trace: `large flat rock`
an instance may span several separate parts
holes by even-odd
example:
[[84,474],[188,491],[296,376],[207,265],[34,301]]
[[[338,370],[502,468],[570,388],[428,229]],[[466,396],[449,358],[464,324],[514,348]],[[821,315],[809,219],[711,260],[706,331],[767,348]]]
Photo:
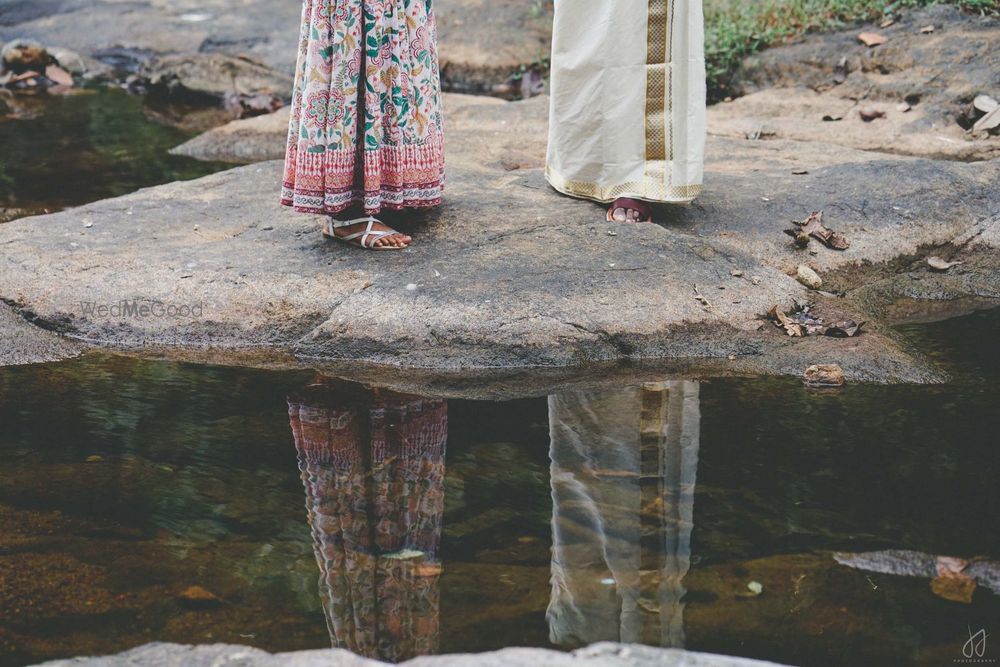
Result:
[[[399,664],[405,667],[769,667],[777,663],[675,649],[665,649],[634,645],[599,643],[571,652],[559,652],[545,649],[511,648],[489,653],[460,655],[423,656]],[[123,667],[137,665],[152,667],[344,667],[388,667],[388,663],[363,658],[341,649],[317,650],[272,654],[250,647],[220,644],[193,646],[164,643],[154,643],[112,656],[61,660],[44,663],[47,667]]]
[[[543,180],[546,99],[512,103],[457,97],[451,109],[447,204],[411,225],[417,244],[404,252],[366,253],[322,240],[317,219],[276,205],[281,161],[257,163],[195,181],[171,184],[48,216],[23,219],[0,226],[0,295],[49,328],[97,344],[145,350],[157,345],[180,350],[265,350],[316,363],[355,361],[435,369],[559,366],[653,359],[685,360],[690,373],[756,372],[798,374],[810,363],[837,361],[855,381],[929,381],[941,377],[874,320],[858,339],[789,339],[763,320],[768,309],[811,302],[820,313],[870,319],[854,300],[809,291],[788,275],[805,262],[847,290],[858,267],[875,267],[871,280],[896,274],[895,260],[944,247],[988,258],[951,272],[976,277],[980,297],[1000,297],[993,289],[1000,161],[972,164],[887,156],[874,162],[870,153],[817,143],[712,139],[706,193],[693,206],[662,209],[660,225],[609,225],[600,206],[557,195]],[[814,210],[825,210],[828,224],[848,235],[854,245],[844,253],[818,247],[815,255],[795,248],[782,230]],[[176,317],[154,310],[138,317],[109,307],[135,298],[146,304],[200,305],[200,310]]]

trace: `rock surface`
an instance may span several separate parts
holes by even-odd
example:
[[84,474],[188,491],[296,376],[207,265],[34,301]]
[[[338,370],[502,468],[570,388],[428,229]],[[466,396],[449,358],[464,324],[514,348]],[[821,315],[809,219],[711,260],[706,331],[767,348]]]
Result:
[[[243,0],[235,12],[231,0],[138,0],[127,2],[112,0],[17,0],[0,4],[0,42],[21,37],[37,39],[45,45],[67,47],[88,56],[112,48],[127,48],[142,56],[218,53],[233,56],[248,56],[282,72],[291,74],[295,65],[302,0]],[[488,90],[518,70],[548,56],[551,26],[550,5],[529,0],[436,0],[435,10],[439,26],[442,77],[447,88],[468,92]]]
[[[770,49],[747,59],[734,78],[736,90],[746,96],[713,107],[710,112],[710,130],[719,135],[739,138],[760,133],[761,137],[829,142],[867,150],[961,160],[984,160],[1000,157],[1000,135],[968,131],[974,119],[970,114],[973,99],[980,93],[1000,97],[1000,48],[1000,19],[963,13],[955,6],[934,6],[902,15],[898,22],[886,28],[871,25],[824,35],[814,35],[797,44]],[[858,41],[859,32],[877,32],[888,38],[885,44],[870,48]],[[860,111],[884,112],[885,116],[865,123]],[[921,32],[925,26],[936,26],[932,33]]]
[[[490,653],[461,655],[427,656],[416,658],[400,664],[405,667],[768,667],[776,663],[674,649],[663,649],[634,645],[599,643],[568,653],[542,649],[510,648]],[[388,667],[388,663],[363,658],[342,649],[303,651],[291,653],[270,654],[255,648],[221,644],[194,646],[160,643],[153,643],[113,656],[61,660],[44,663],[47,667],[123,667],[135,665],[154,667],[227,667]]]
[[[690,372],[760,372],[796,375],[814,363],[839,362],[851,381],[932,381],[941,377],[873,321],[858,339],[788,339],[762,318],[774,304],[790,311],[808,301],[821,316],[870,319],[854,300],[810,292],[792,277],[805,260],[837,290],[860,287],[849,282],[861,265],[877,267],[868,278],[895,276],[894,260],[953,243],[959,252],[976,253],[972,239],[991,250],[1000,211],[1000,161],[974,164],[873,155],[836,146],[795,142],[712,139],[707,191],[693,206],[662,209],[660,226],[607,225],[601,207],[555,194],[542,179],[546,99],[514,103],[459,97],[451,109],[447,204],[413,227],[418,242],[405,252],[362,253],[321,240],[317,220],[276,206],[280,161],[250,165],[191,182],[171,184],[49,216],[19,220],[0,226],[0,295],[56,330],[99,344],[137,348],[160,345],[182,349],[267,349],[318,362],[350,360],[440,369],[578,365],[590,362],[666,358],[690,360]],[[814,210],[826,210],[825,223],[852,239],[849,251],[797,250],[782,230]],[[995,252],[984,252],[981,265],[971,261],[952,270],[983,297],[999,298]],[[110,305],[135,298],[151,304],[201,305],[198,314],[130,316],[90,309],[82,303]]]
[[224,98],[228,95],[244,95],[267,94],[288,98],[293,84],[292,75],[277,71],[246,57],[234,57],[216,53],[173,56],[168,56],[156,59],[144,67],[141,74],[148,79],[151,89],[167,95]]
[[12,311],[9,306],[0,303],[0,367],[54,361],[71,357],[80,353],[82,346],[65,338],[32,325]]
[[274,113],[241,120],[235,120],[227,124],[207,131],[171,150],[171,154],[190,157],[201,160],[243,164],[277,159],[281,159],[284,155],[290,117],[290,107],[286,106]]

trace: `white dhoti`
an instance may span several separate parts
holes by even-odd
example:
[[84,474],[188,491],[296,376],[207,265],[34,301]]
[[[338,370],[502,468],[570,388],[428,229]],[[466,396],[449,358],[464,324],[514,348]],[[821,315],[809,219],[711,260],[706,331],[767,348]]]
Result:
[[690,566],[695,484],[700,440],[699,386],[696,382],[672,381],[625,389],[570,392],[549,397],[551,478],[553,504],[552,591],[547,613],[551,642],[567,648],[603,641],[652,644],[664,647],[684,648],[684,579]]
[[706,91],[702,0],[555,0],[554,34],[551,67],[551,114],[546,176],[552,187],[566,194],[607,203],[625,196],[655,202],[690,202],[701,190],[704,156]]

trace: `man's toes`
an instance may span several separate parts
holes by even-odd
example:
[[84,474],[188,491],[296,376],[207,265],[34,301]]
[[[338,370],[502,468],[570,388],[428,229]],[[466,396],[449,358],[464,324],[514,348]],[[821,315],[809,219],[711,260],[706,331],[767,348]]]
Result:
[[612,219],[615,221],[622,222],[627,221],[627,215],[625,209],[621,208],[616,208],[612,214]]

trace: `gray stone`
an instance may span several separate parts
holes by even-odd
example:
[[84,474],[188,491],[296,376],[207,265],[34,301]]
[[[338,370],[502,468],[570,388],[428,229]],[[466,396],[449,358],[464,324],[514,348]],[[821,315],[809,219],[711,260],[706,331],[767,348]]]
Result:
[[[775,667],[776,663],[696,652],[603,642],[567,653],[543,649],[511,648],[489,653],[424,656],[400,664],[404,667],[769,667]],[[112,656],[60,660],[44,663],[48,667],[331,667],[389,667],[388,663],[362,658],[341,649],[318,650],[271,654],[255,648],[221,644],[193,646],[163,643],[152,643]]]
[[287,106],[273,113],[246,119],[236,120],[203,133],[171,150],[171,154],[184,156],[202,160],[241,164],[280,159],[284,156],[291,108]]
[[[527,133],[521,143],[508,141],[504,143],[504,154],[496,156],[509,166],[540,165],[539,157],[544,148],[545,125],[543,108],[547,101],[543,98],[519,106],[520,113],[512,114],[502,100],[454,93],[444,93],[443,102],[448,124],[449,137],[456,132],[461,134],[460,140],[465,143],[474,141],[476,136],[486,132],[488,137],[510,137],[512,123]],[[285,107],[272,114],[233,121],[205,132],[173,149],[170,153],[207,161],[216,161],[241,164],[280,159],[285,155],[290,109]],[[489,110],[505,110],[498,120]],[[490,150],[492,155],[500,152],[494,145]]]
[[[867,150],[961,160],[985,160],[1000,157],[1000,136],[968,131],[974,120],[971,102],[978,94],[1000,95],[1000,83],[995,76],[1000,67],[1000,20],[961,12],[957,7],[940,5],[903,13],[897,23],[884,29],[873,25],[822,35],[814,35],[796,44],[774,48],[746,59],[735,76],[736,94],[744,97],[712,107],[709,116],[710,131],[723,136],[742,137],[762,131],[765,137],[836,143]],[[858,41],[857,35],[865,30],[880,33],[889,38],[886,44],[869,49]],[[858,115],[861,108],[882,111],[886,116],[867,123]],[[919,28],[929,25],[937,26],[933,33],[923,34]],[[824,122],[824,117],[842,119]]]
[[244,57],[233,57],[217,53],[174,56],[168,56],[157,59],[143,68],[140,74],[148,80],[151,90],[174,96],[214,97],[221,100],[230,95],[247,95],[268,94],[287,98],[290,94],[293,82],[291,76]]

